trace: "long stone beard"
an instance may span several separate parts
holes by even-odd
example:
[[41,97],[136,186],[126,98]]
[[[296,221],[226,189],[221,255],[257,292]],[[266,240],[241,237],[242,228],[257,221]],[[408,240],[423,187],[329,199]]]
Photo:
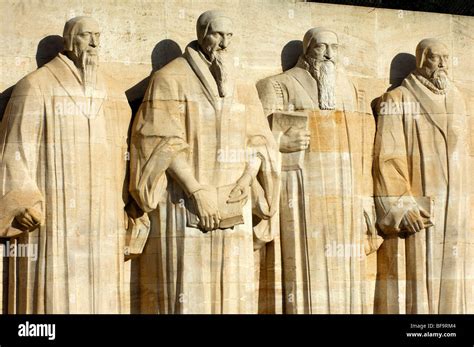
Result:
[[94,54],[89,54],[86,50],[80,55],[81,66],[81,70],[83,77],[83,85],[85,89],[94,89],[96,85],[97,81],[98,55]]
[[219,96],[222,97],[228,96],[230,93],[230,71],[229,67],[231,66],[229,60],[230,56],[224,49],[219,51],[212,51],[209,56],[211,60],[210,71],[214,78],[216,82],[218,88]]
[[336,95],[335,91],[336,87],[336,71],[335,64],[333,60],[320,60],[308,57],[306,57],[307,62],[309,71],[317,83],[319,95],[318,94],[319,106],[320,110],[331,110],[335,109],[336,105]]
[[446,71],[442,70],[436,70],[433,74],[431,78],[429,79],[433,84],[435,87],[442,91],[443,91],[448,87],[449,81]]

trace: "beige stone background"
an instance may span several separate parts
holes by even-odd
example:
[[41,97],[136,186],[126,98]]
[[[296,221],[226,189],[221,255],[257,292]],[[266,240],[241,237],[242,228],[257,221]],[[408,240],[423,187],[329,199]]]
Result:
[[[50,59],[57,50],[59,38],[66,20],[79,15],[89,15],[98,20],[102,27],[101,46],[101,66],[127,94],[132,105],[136,107],[144,90],[150,73],[181,53],[189,42],[195,39],[195,22],[199,14],[208,9],[222,9],[235,19],[235,28],[232,46],[240,74],[255,82],[264,77],[277,73],[290,66],[297,56],[299,42],[308,28],[325,25],[338,33],[341,46],[339,53],[340,60],[347,72],[364,92],[366,105],[369,111],[371,101],[396,84],[414,67],[414,53],[416,45],[423,38],[434,37],[443,41],[451,50],[451,77],[463,92],[471,115],[474,108],[474,36],[474,18],[443,14],[312,3],[287,0],[167,0],[143,0],[139,1],[121,0],[32,0],[26,1],[0,0],[0,115],[2,115],[12,87],[23,77]],[[375,278],[375,257],[371,256],[371,279]],[[0,267],[4,275],[6,261],[0,255]],[[0,298],[0,313],[5,302],[4,298]]]

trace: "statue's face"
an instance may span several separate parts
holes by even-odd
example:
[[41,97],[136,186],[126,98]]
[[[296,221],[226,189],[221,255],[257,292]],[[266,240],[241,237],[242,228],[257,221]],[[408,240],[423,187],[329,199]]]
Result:
[[77,24],[79,26],[77,33],[73,38],[73,52],[75,57],[78,58],[82,56],[85,52],[90,56],[98,56],[98,48],[100,40],[100,31],[97,21],[86,19]]
[[440,43],[436,43],[431,46],[427,51],[423,64],[421,68],[421,72],[423,76],[429,79],[436,78],[441,74],[448,75],[448,64],[449,54],[448,50],[446,46]]
[[329,60],[336,61],[338,52],[338,41],[337,37],[334,33],[330,32],[320,32],[312,41],[306,53],[306,55],[319,61]]
[[221,50],[225,50],[229,45],[232,39],[233,33],[231,20],[227,18],[221,17],[212,21],[209,27],[207,34],[204,38],[202,44],[202,49],[210,55]]

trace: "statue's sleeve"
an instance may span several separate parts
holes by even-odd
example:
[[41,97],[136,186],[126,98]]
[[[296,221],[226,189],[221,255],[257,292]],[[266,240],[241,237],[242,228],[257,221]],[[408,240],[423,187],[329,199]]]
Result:
[[350,80],[350,89],[353,94],[356,119],[360,125],[356,127],[358,134],[356,137],[360,144],[360,149],[356,145],[355,150],[360,150],[361,159],[361,166],[358,172],[361,182],[362,207],[365,224],[365,253],[368,255],[376,251],[380,246],[383,240],[378,234],[376,226],[376,217],[374,197],[374,185],[372,173],[373,161],[375,130],[375,120],[370,106],[366,104],[367,100],[365,96],[365,91],[360,89],[358,85]]
[[132,129],[130,152],[131,152],[130,165],[130,193],[143,211],[149,212],[157,208],[158,203],[166,198],[166,190],[167,184],[166,171],[177,154],[188,149],[185,120],[187,109],[186,103],[179,98],[177,82],[158,73],[152,79],[135,119]]
[[[249,101],[247,107],[248,111],[247,116],[247,148],[251,153],[259,158],[261,162],[258,173],[251,186],[254,224],[254,242],[255,248],[259,248],[264,244],[272,240],[278,227],[278,219],[277,210],[279,201],[280,179],[280,155],[278,147],[269,126],[266,118],[262,111],[262,107],[257,97],[257,92],[253,93],[248,93],[247,97]],[[255,98],[249,97],[255,94]]]
[[256,87],[257,87],[258,94],[264,110],[264,112],[267,117],[274,112],[283,110],[284,102],[283,90],[281,84],[274,78],[265,78],[257,83]]
[[406,212],[411,206],[416,205],[411,193],[409,177],[408,164],[409,153],[407,151],[407,133],[404,128],[403,94],[397,90],[384,94],[376,108],[378,116],[377,123],[377,131],[375,141],[373,174],[374,172],[374,191],[377,214],[377,223],[384,233],[388,234],[400,231],[400,224]]
[[0,131],[0,217],[0,237],[11,237],[23,233],[12,224],[16,215],[26,208],[34,208],[39,212],[43,213],[44,198],[38,186],[38,162],[46,158],[40,158],[40,149],[43,141],[44,111],[45,107],[43,97],[39,86],[26,77],[17,84],[6,108]]

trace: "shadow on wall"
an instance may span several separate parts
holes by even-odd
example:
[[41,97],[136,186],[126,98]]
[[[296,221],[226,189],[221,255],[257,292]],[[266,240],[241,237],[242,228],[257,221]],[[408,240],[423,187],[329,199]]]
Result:
[[125,92],[132,111],[133,119],[143,99],[144,94],[149,83],[150,79],[154,72],[160,69],[176,58],[182,55],[182,51],[179,45],[174,41],[169,39],[165,39],[156,44],[151,54],[152,72],[151,70],[150,75],[129,89]]
[[[294,67],[297,63],[298,59],[303,52],[303,44],[301,40],[292,40],[285,44],[281,52],[281,64],[282,72],[286,71]],[[257,81],[256,85],[259,83]],[[266,76],[265,78],[270,76]]]
[[414,55],[407,53],[398,53],[392,60],[390,67],[390,77],[389,81],[391,85],[387,90],[387,92],[392,90],[399,86],[402,82],[416,67],[416,59]]
[[303,53],[303,44],[301,40],[292,40],[287,43],[283,48],[281,52],[281,63],[282,71],[288,70],[294,67],[296,64],[300,55]]
[[59,53],[63,51],[64,47],[63,37],[56,35],[51,35],[42,39],[39,43],[37,48],[36,59],[37,67],[39,68],[49,62],[56,57]]
[[[40,40],[37,47],[36,60],[37,68],[40,68],[47,63],[57,56],[57,54],[63,50],[63,37],[56,35],[49,35]],[[15,85],[14,85],[4,90],[0,95],[0,122],[3,118],[4,112],[10,98]]]
[[[392,60],[390,66],[390,72],[389,81],[390,85],[385,92],[391,91],[401,85],[402,81],[416,68],[416,59],[414,55],[407,53],[398,53]],[[377,105],[381,97],[373,99],[371,103],[372,110],[375,117],[377,120],[377,115],[375,111]]]

